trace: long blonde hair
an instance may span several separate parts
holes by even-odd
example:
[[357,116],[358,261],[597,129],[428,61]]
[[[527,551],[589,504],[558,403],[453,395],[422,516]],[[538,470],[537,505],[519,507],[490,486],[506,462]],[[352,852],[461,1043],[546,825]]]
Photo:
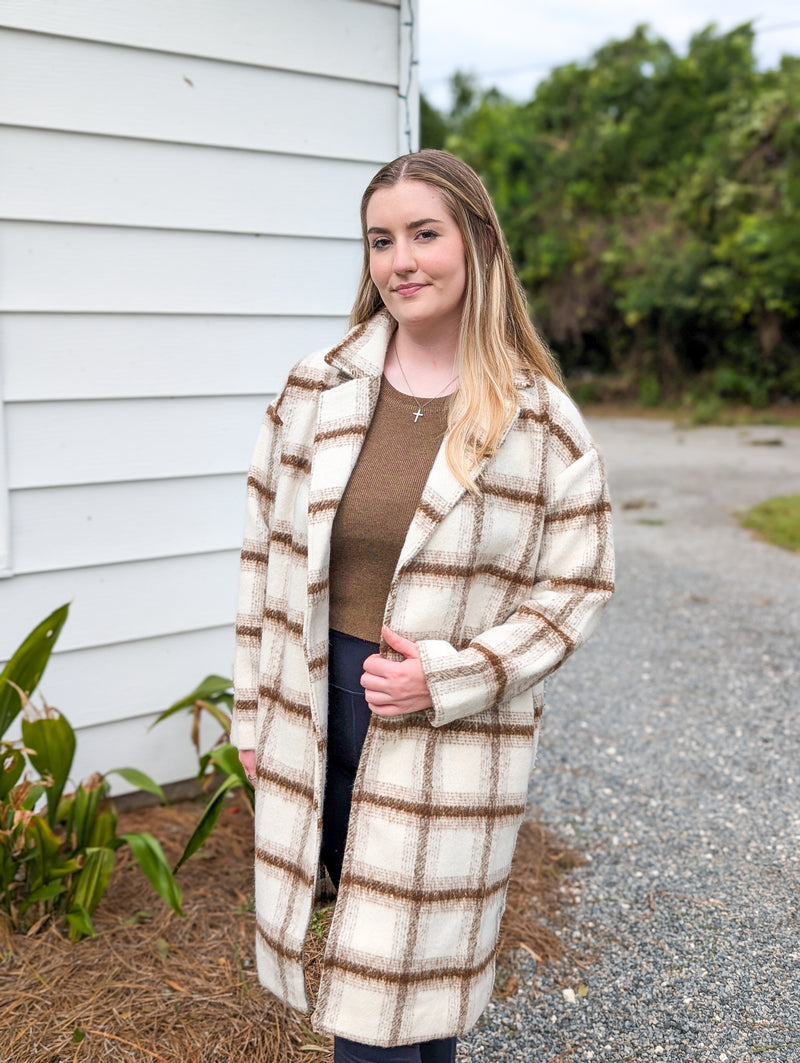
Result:
[[526,297],[513,266],[493,205],[479,177],[467,164],[445,151],[427,149],[400,157],[384,166],[371,180],[362,197],[361,210],[364,257],[360,283],[350,319],[351,328],[367,320],[385,305],[370,275],[366,215],[369,200],[377,190],[412,180],[424,182],[440,193],[461,234],[465,249],[467,277],[457,356],[460,384],[450,408],[446,457],[456,477],[471,491],[477,491],[473,474],[480,460],[496,451],[500,439],[518,404],[514,371],[532,368],[563,389],[563,383],[557,363],[529,319]]

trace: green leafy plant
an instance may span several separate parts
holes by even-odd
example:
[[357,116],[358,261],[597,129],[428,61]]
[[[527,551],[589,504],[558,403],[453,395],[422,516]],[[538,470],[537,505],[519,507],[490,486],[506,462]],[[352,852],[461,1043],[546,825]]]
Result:
[[[218,822],[227,795],[236,788],[243,788],[252,810],[254,806],[254,791],[239,760],[237,748],[229,742],[233,701],[232,683],[230,679],[210,674],[190,693],[177,701],[158,716],[154,725],[182,711],[188,711],[192,716],[191,739],[197,752],[199,764],[198,779],[207,786],[222,775],[221,781],[204,810],[174,869],[175,872],[202,847]],[[222,732],[210,749],[201,753],[201,724],[204,713],[208,715],[220,726]]]
[[[32,631],[14,653],[0,675],[0,865],[0,907],[14,928],[30,930],[49,918],[64,918],[73,941],[95,933],[91,917],[109,886],[117,851],[127,844],[146,878],[173,910],[182,915],[180,890],[158,841],[149,833],[117,833],[117,813],[108,799],[108,775],[117,774],[131,784],[165,799],[162,789],[149,776],[133,768],[119,768],[105,775],[95,774],[66,793],[76,749],[75,733],[65,716],[47,705],[35,712],[29,700],[44,671],[68,613],[67,604],[56,610]],[[23,712],[21,744],[3,738],[9,726]],[[27,765],[37,774],[34,780],[27,778]]]

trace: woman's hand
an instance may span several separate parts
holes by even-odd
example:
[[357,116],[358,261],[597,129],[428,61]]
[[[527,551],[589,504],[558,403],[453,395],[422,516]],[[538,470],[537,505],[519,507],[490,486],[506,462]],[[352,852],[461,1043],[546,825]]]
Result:
[[256,751],[252,749],[238,750],[238,757],[250,782],[254,782],[256,777]]
[[390,661],[377,654],[372,655],[365,660],[361,684],[364,688],[366,700],[372,712],[381,716],[393,716],[430,709],[432,703],[416,644],[383,626],[381,635],[389,647],[404,656],[404,661]]

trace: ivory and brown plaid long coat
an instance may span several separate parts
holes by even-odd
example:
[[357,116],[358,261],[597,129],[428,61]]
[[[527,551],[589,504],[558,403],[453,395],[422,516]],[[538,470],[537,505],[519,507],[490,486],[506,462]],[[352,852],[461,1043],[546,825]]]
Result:
[[[345,860],[313,1023],[315,1029],[383,1047],[462,1034],[475,1022],[491,996],[498,931],[517,832],[524,813],[542,706],[542,682],[588,634],[614,586],[609,506],[601,463],[577,412],[566,396],[538,375],[519,379],[519,409],[496,455],[481,466],[478,495],[468,493],[455,478],[439,451],[403,546],[386,606],[385,622],[418,644],[433,703],[430,712],[387,719],[372,717],[356,780]],[[312,910],[318,869],[326,762],[329,540],[333,518],[372,417],[393,322],[383,311],[332,349],[300,362],[267,412],[250,472],[238,618],[233,741],[257,750],[256,857],[257,962],[260,979],[279,998],[307,1012],[302,949]]]

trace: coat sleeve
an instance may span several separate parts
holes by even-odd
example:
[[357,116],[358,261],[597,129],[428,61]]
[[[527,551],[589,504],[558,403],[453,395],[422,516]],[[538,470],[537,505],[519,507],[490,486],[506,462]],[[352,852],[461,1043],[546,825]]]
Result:
[[247,481],[244,537],[241,558],[236,627],[236,640],[234,664],[234,701],[230,741],[240,749],[253,749],[256,745],[256,724],[264,609],[267,584],[267,568],[270,534],[270,522],[274,504],[281,424],[276,402],[267,411],[260,430]]
[[589,636],[614,589],[614,561],[609,502],[602,462],[593,444],[550,482],[535,581],[530,593],[503,622],[481,633],[460,651],[445,641],[424,640],[419,643],[420,654],[433,705],[427,714],[436,727],[496,706],[535,685],[556,669]]

